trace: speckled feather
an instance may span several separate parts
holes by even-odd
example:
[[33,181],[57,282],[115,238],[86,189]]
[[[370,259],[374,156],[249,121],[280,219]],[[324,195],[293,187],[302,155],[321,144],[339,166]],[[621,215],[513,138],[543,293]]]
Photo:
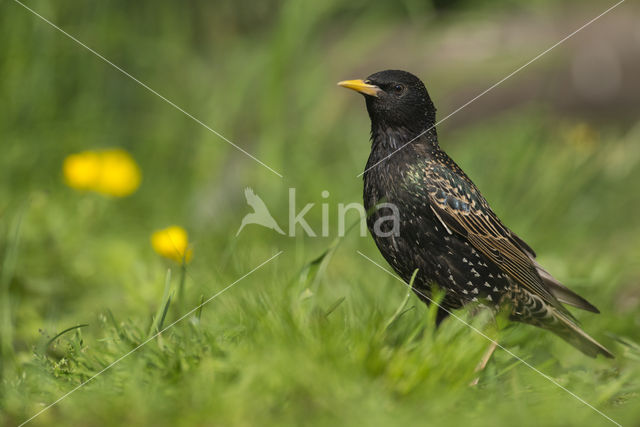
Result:
[[[590,356],[601,354],[612,358],[611,353],[581,330],[573,317],[561,303],[569,304],[592,312],[598,312],[594,306],[561,284],[540,266],[535,259],[536,254],[524,241],[503,225],[472,181],[439,146],[435,127],[435,109],[422,82],[410,73],[391,70],[371,75],[366,82],[381,88],[377,96],[365,96],[372,123],[372,147],[364,178],[364,201],[366,210],[374,212],[367,218],[368,226],[381,253],[403,280],[409,281],[415,269],[420,269],[413,284],[417,295],[427,304],[433,282],[446,291],[438,316],[438,322],[447,316],[447,311],[475,301],[496,309],[506,304],[510,306],[512,319],[551,330]],[[379,220],[394,214],[389,207],[371,209],[383,202],[392,203],[398,208],[399,235],[390,234],[392,222]],[[382,233],[374,232],[377,221]]]

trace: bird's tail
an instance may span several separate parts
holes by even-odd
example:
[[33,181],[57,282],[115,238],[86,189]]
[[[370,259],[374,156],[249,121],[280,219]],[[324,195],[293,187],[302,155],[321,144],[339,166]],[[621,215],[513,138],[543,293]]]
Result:
[[542,326],[542,327],[551,331],[578,349],[585,354],[591,357],[595,357],[600,354],[609,358],[614,358],[614,356],[609,350],[599,343],[585,332],[571,319],[563,313],[554,310],[553,316],[554,320]]

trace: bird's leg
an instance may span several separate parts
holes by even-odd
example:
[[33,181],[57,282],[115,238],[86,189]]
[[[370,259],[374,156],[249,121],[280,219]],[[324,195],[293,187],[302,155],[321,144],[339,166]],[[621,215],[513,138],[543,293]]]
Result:
[[[476,367],[474,372],[479,372],[485,369],[486,366],[492,355],[497,347],[497,341],[492,340],[489,347]],[[470,386],[474,386],[478,384],[479,378],[480,377],[476,377],[470,384]]]
[[483,371],[486,366],[492,355],[496,349],[498,344],[497,341],[492,341],[489,347],[485,353],[485,354],[476,368],[475,372]]
[[[474,372],[479,372],[485,369],[485,368],[496,349],[498,345],[497,339],[488,338],[492,341],[490,345],[477,365]],[[495,328],[496,332],[498,329],[498,325],[495,313],[492,313],[491,320],[491,325]],[[474,386],[478,384],[479,376],[470,383],[470,386]]]

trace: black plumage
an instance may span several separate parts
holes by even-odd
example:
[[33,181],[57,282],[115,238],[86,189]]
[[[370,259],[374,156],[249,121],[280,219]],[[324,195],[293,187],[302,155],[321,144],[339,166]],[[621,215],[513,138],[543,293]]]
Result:
[[364,204],[370,215],[366,221],[380,252],[402,279],[408,282],[416,268],[418,272],[413,286],[418,296],[427,304],[432,282],[447,291],[437,317],[439,321],[446,317],[448,311],[476,301],[489,307],[509,306],[512,320],[528,323],[554,332],[589,356],[603,355],[613,357],[609,351],[584,332],[563,304],[598,313],[595,307],[557,281],[537,263],[535,253],[524,241],[503,225],[472,181],[439,146],[435,123],[436,110],[423,83],[415,75],[399,70],[388,70],[371,75],[365,80],[343,81],[340,85],[365,94],[366,105],[371,121],[371,151],[364,174]]

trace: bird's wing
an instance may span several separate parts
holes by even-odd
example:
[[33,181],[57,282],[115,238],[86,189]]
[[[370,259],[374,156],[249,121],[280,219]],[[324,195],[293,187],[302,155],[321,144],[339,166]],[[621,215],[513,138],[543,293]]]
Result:
[[261,208],[264,204],[260,198],[254,192],[252,188],[248,187],[246,188],[245,189],[245,197],[248,205],[254,208],[255,212],[256,211]]
[[432,210],[446,227],[465,237],[474,248],[480,251],[506,273],[526,289],[562,311],[566,311],[545,285],[538,273],[532,259],[533,251],[518,237],[502,224],[473,183],[456,167],[457,174],[444,165],[436,164],[426,169],[426,188]]
[[248,201],[251,199],[255,199],[256,196],[252,188],[250,187],[246,187],[244,192],[246,200]]

